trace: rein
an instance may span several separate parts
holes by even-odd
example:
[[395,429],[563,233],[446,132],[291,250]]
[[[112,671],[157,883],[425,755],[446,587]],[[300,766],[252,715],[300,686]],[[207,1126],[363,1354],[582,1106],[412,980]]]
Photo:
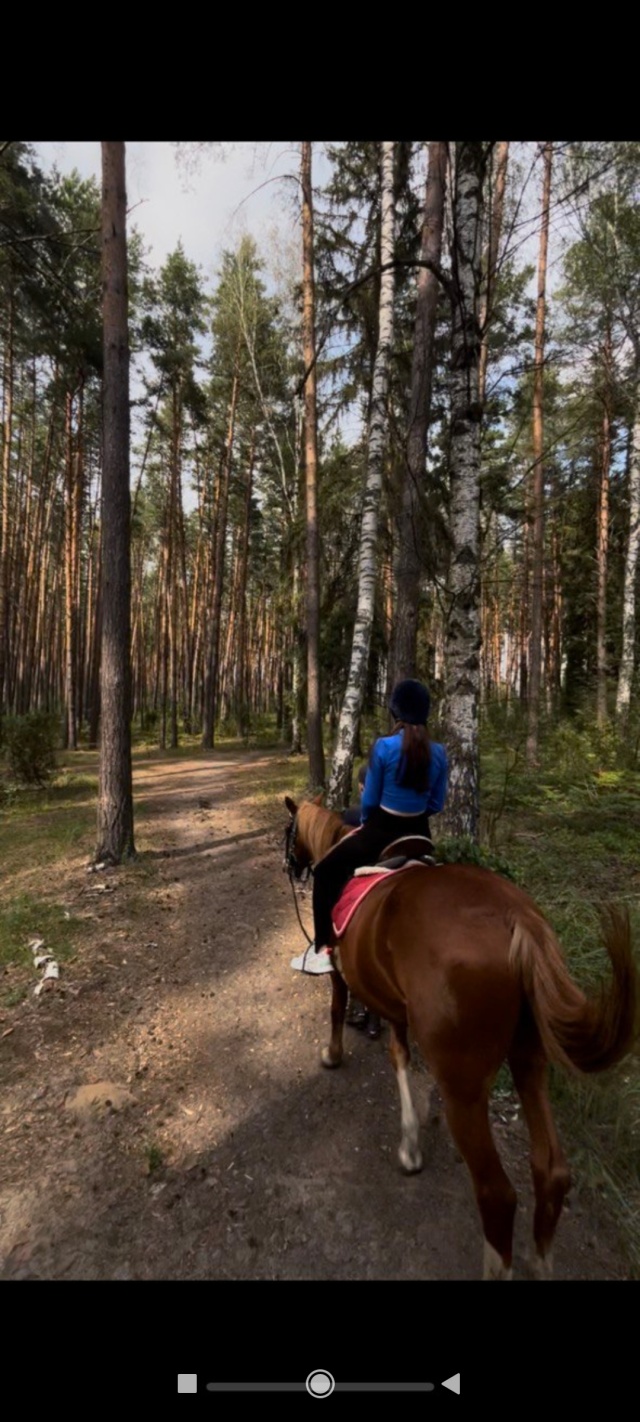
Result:
[[302,921],[300,913],[298,898],[294,885],[293,876],[289,876],[293,896],[294,904],[300,927],[309,945],[313,944],[313,940],[309,935]]
[[295,887],[294,878],[306,883],[313,872],[311,866],[301,870],[297,862],[294,849],[296,837],[297,823],[297,814],[285,831],[285,856],[284,869],[287,873],[291,887],[296,913],[301,930],[309,945],[313,944],[313,939],[309,935],[302,921],[299,906],[298,898]]
[[287,872],[292,891],[296,913],[300,927],[308,944],[312,944],[313,940],[309,935],[302,922],[294,881],[294,879],[304,884],[308,882],[309,877],[313,875],[313,865],[300,866],[296,857],[295,849],[298,821],[298,814],[297,812],[285,830],[285,855],[283,869]]

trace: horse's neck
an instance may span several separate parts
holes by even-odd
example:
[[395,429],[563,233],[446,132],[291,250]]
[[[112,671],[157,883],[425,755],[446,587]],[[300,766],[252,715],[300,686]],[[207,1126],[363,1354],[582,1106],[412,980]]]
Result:
[[348,830],[339,815],[320,806],[310,805],[306,835],[308,846],[314,862],[323,857],[328,851]]

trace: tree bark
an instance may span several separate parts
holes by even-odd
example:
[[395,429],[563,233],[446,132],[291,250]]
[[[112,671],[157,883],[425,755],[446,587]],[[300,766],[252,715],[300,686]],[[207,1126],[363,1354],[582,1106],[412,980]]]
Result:
[[544,167],[542,213],[538,269],[538,282],[535,339],[533,408],[532,538],[531,625],[528,695],[528,729],[526,749],[527,762],[534,766],[538,760],[538,742],[542,649],[544,531],[544,491],[545,475],[543,459],[544,346],[545,338],[546,284],[553,144],[546,141],[544,148]]
[[102,143],[103,334],[104,354],[103,402],[104,436],[102,503],[101,601],[102,617],[100,783],[96,859],[117,863],[134,853],[131,735],[130,597],[131,593],[129,451],[130,430],[125,155],[125,143]]
[[75,465],[73,447],[73,393],[67,390],[65,405],[65,644],[65,746],[72,750],[77,749],[76,688],[76,667],[75,538],[75,514],[76,508],[75,485]]
[[394,322],[394,297],[395,285],[393,268],[395,223],[394,216],[394,143],[382,144],[381,233],[381,265],[383,269],[380,286],[378,339],[373,374],[368,433],[367,469],[361,527],[358,572],[358,599],[348,679],[340,716],[328,795],[328,805],[335,806],[347,804],[350,796],[353,765],[368,669],[374,613],[378,559],[378,524],[388,417],[387,400]]
[[602,441],[597,523],[597,643],[596,647],[597,667],[597,723],[602,726],[608,719],[607,692],[607,659],[606,636],[608,545],[609,537],[609,485],[611,454],[611,377],[612,349],[611,332],[607,329],[603,353],[604,377]]
[[495,289],[504,204],[509,148],[509,141],[501,141],[497,145],[493,167],[495,184],[492,194],[492,205],[486,259],[486,270],[483,296],[480,309],[481,344],[479,364],[479,395],[483,407],[486,396],[486,380],[488,361],[488,328],[491,320],[493,298]]
[[250,713],[247,692],[246,662],[247,658],[247,619],[246,596],[248,572],[251,512],[255,450],[255,429],[252,434],[247,476],[244,494],[243,524],[240,536],[240,544],[238,552],[238,570],[236,612],[237,618],[237,653],[235,675],[234,695],[236,719],[240,735],[244,738],[248,737],[250,722]]
[[479,486],[482,407],[479,398],[479,368],[480,340],[479,313],[483,187],[488,149],[483,143],[461,142],[456,144],[452,254],[451,432],[450,437],[450,530],[449,611],[446,637],[444,722],[450,763],[449,794],[445,821],[449,834],[477,839],[479,823],[479,781],[478,716],[480,693],[480,649]]
[[214,740],[220,637],[220,625],[224,580],[224,569],[229,483],[232,457],[239,383],[237,369],[233,379],[229,413],[229,422],[226,448],[221,471],[214,556],[214,586],[210,633],[207,651],[204,698],[202,748],[213,749]]
[[302,329],[304,366],[307,373],[304,388],[306,529],[307,713],[307,744],[309,760],[310,782],[313,787],[323,787],[325,778],[325,764],[322,731],[320,665],[320,571],[317,480],[318,476],[316,394],[314,254],[312,175],[312,144],[306,142],[301,144],[302,154],[303,303]]
[[[415,677],[421,582],[425,564],[423,499],[426,464],[427,437],[430,417],[435,327],[440,284],[432,271],[421,267],[418,279],[412,363],[410,411],[397,528],[397,541],[394,562],[394,577],[396,596],[392,627],[389,663],[389,690],[402,677]],[[421,246],[421,259],[440,265],[444,217],[448,145],[444,142],[431,142],[428,151],[428,166]]]
[[13,407],[14,367],[13,336],[14,324],[13,293],[10,299],[8,340],[5,351],[4,374],[3,447],[2,453],[0,501],[0,720],[6,699],[5,695],[8,658],[9,588],[9,489],[11,469],[11,454]]
[[629,531],[625,558],[623,600],[622,650],[616,698],[616,715],[622,721],[629,713],[635,664],[636,609],[636,588],[638,564],[640,553],[640,375],[636,385],[636,401],[630,454],[628,495],[629,507]]

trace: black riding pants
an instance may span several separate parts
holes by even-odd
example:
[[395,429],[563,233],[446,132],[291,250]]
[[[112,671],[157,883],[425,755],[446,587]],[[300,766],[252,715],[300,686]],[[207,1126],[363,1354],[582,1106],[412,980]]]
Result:
[[352,835],[339,842],[315,867],[313,882],[313,907],[315,942],[317,948],[328,946],[333,942],[332,911],[346,884],[357,868],[375,864],[383,850],[399,838],[409,835],[421,835],[431,839],[428,814],[416,816],[398,816],[377,808],[371,814],[364,825]]

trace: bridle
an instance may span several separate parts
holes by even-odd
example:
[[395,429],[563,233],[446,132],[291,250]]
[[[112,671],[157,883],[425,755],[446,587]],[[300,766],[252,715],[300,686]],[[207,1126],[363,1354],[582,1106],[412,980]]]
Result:
[[284,844],[285,851],[283,867],[288,876],[292,891],[296,912],[301,929],[309,945],[313,942],[302,922],[294,881],[306,884],[313,872],[312,864],[302,865],[298,861],[295,851],[298,817],[297,811],[285,829]]

